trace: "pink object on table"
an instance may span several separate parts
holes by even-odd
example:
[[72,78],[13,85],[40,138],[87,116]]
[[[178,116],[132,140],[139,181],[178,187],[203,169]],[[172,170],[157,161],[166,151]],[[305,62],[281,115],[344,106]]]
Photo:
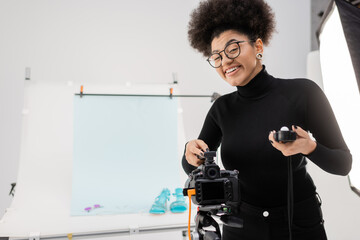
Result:
[[102,206],[98,204],[96,204],[95,203],[94,208],[100,208]]
[[93,208],[90,207],[88,207],[84,209],[84,210],[88,212]]

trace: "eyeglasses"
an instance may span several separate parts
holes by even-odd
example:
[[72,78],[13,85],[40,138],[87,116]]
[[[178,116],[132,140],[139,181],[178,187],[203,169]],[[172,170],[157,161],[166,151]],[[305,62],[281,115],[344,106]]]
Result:
[[223,58],[221,54],[223,51],[227,58],[232,59],[234,59],[239,56],[241,51],[239,43],[250,42],[255,42],[252,40],[249,41],[240,41],[232,42],[225,47],[224,50],[221,51],[217,53],[213,53],[207,60],[211,66],[215,68],[219,68],[222,64],[222,63]]

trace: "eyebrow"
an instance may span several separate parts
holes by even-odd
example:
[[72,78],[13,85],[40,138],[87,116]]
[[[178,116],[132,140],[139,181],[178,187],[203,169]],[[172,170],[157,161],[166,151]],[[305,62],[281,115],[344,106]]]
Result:
[[[238,41],[237,39],[232,39],[227,42],[226,43],[224,48],[229,45],[229,44],[233,42]],[[217,53],[220,51],[218,50],[213,50],[212,53]]]

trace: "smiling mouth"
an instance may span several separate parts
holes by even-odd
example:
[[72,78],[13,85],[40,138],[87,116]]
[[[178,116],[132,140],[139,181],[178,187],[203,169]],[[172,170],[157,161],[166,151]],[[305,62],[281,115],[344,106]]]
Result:
[[239,66],[235,66],[235,67],[227,69],[225,72],[226,76],[227,75],[232,73],[241,67]]

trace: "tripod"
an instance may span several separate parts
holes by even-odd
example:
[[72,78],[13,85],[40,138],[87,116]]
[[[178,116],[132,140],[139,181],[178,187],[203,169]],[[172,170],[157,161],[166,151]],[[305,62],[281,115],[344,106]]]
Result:
[[[243,228],[243,220],[237,217],[230,215],[231,209],[230,207],[223,205],[209,205],[207,206],[199,206],[197,214],[195,220],[196,225],[194,230],[191,234],[191,240],[221,240],[221,234],[220,229],[218,224],[213,217],[214,216],[220,217],[220,219],[225,225],[238,228]],[[215,231],[204,230],[204,227],[210,227],[210,226],[214,227]]]

